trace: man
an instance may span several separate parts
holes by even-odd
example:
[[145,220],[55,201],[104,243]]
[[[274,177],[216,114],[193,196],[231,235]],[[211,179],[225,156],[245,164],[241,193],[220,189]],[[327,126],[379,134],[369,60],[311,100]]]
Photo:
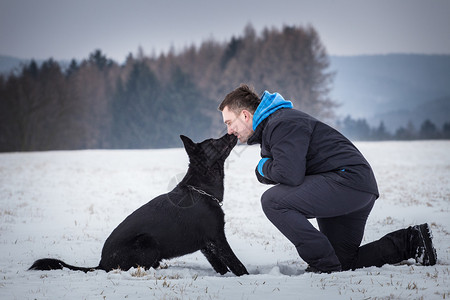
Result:
[[[353,270],[357,268],[397,263],[412,258],[424,265],[434,265],[436,261],[436,253],[433,247],[431,233],[427,224],[413,226],[390,233],[379,240],[360,247],[367,218],[379,194],[376,181],[370,165],[354,145],[336,130],[305,113],[292,108],[292,103],[283,99],[280,94],[264,92],[261,98],[247,85],[242,85],[227,95],[219,107],[229,134],[235,134],[242,143],[261,144],[261,158],[255,171],[258,180],[262,183],[275,185],[263,194],[261,200],[264,212],[269,219],[295,246],[300,256],[308,265],[307,272],[327,273],[344,270]],[[316,218],[320,231],[310,224],[307,218]]]

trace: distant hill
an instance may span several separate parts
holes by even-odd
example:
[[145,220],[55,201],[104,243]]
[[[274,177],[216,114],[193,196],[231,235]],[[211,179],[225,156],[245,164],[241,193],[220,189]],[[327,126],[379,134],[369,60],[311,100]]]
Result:
[[26,60],[13,57],[9,56],[0,55],[0,74],[6,75],[12,71],[19,68],[21,64],[29,62],[31,60]]
[[445,122],[450,122],[450,96],[434,100],[428,101],[410,108],[406,107],[402,109],[394,110],[383,113],[376,114],[370,119],[373,125],[378,125],[380,120],[384,120],[385,125],[390,128],[391,131],[397,129],[402,126],[405,127],[410,121],[414,125],[416,130],[419,129],[424,120],[428,119],[441,128]]
[[423,121],[428,118],[439,126],[450,119],[450,55],[421,55],[394,54],[390,55],[356,56],[347,57],[330,56],[331,65],[330,70],[335,71],[336,75],[331,93],[331,98],[342,104],[337,110],[338,115],[343,116],[350,115],[354,118],[365,118],[372,125],[378,125],[380,121],[384,121],[387,128],[392,131],[400,126],[404,126],[410,121],[418,128]]
[[[354,118],[365,118],[371,126],[376,126],[383,120],[388,130],[393,131],[399,127],[404,126],[410,121],[418,128],[424,120],[431,119],[439,128],[445,122],[450,121],[450,55],[390,54],[392,55],[370,55],[341,57],[343,56],[330,56],[330,71],[336,72],[334,83],[330,94],[331,98],[342,105],[336,111],[339,116],[344,117],[350,115]],[[7,74],[14,69],[18,70],[21,64],[31,61],[0,55],[0,74]],[[67,61],[61,62],[61,66],[69,65]]]

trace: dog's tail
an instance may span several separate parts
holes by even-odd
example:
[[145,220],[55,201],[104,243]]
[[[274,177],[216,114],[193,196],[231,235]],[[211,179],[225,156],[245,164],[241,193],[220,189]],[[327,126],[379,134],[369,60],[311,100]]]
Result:
[[50,270],[56,270],[66,268],[70,269],[70,270],[87,272],[101,269],[100,266],[95,267],[91,268],[87,267],[79,267],[70,265],[60,260],[48,258],[43,258],[45,259],[40,259],[34,262],[34,264],[27,270],[39,270],[43,271]]

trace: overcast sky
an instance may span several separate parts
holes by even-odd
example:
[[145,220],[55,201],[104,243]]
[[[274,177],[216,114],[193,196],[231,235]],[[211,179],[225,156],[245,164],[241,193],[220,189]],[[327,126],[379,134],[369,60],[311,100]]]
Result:
[[47,59],[84,59],[95,49],[100,49],[110,58],[121,63],[130,52],[135,54],[140,46],[148,54],[168,50],[172,45],[178,50],[193,43],[197,45],[211,37],[221,42],[242,34],[246,24],[251,23],[259,34],[264,27],[280,28],[284,25],[312,25],[318,32],[324,45],[330,55],[346,55],[402,53],[450,54],[450,0],[327,0],[323,1],[317,0],[227,0],[223,1],[203,0],[183,0],[177,1],[161,0],[119,0],[0,0],[0,54],[24,58]]

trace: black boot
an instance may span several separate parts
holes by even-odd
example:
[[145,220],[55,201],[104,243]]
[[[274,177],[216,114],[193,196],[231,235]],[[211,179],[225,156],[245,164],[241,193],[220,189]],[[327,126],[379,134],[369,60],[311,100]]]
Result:
[[431,266],[436,264],[437,255],[432,243],[432,234],[430,229],[427,223],[423,224],[417,225],[407,228],[410,230],[409,237],[410,249],[412,257],[416,262],[421,264],[425,266]]

